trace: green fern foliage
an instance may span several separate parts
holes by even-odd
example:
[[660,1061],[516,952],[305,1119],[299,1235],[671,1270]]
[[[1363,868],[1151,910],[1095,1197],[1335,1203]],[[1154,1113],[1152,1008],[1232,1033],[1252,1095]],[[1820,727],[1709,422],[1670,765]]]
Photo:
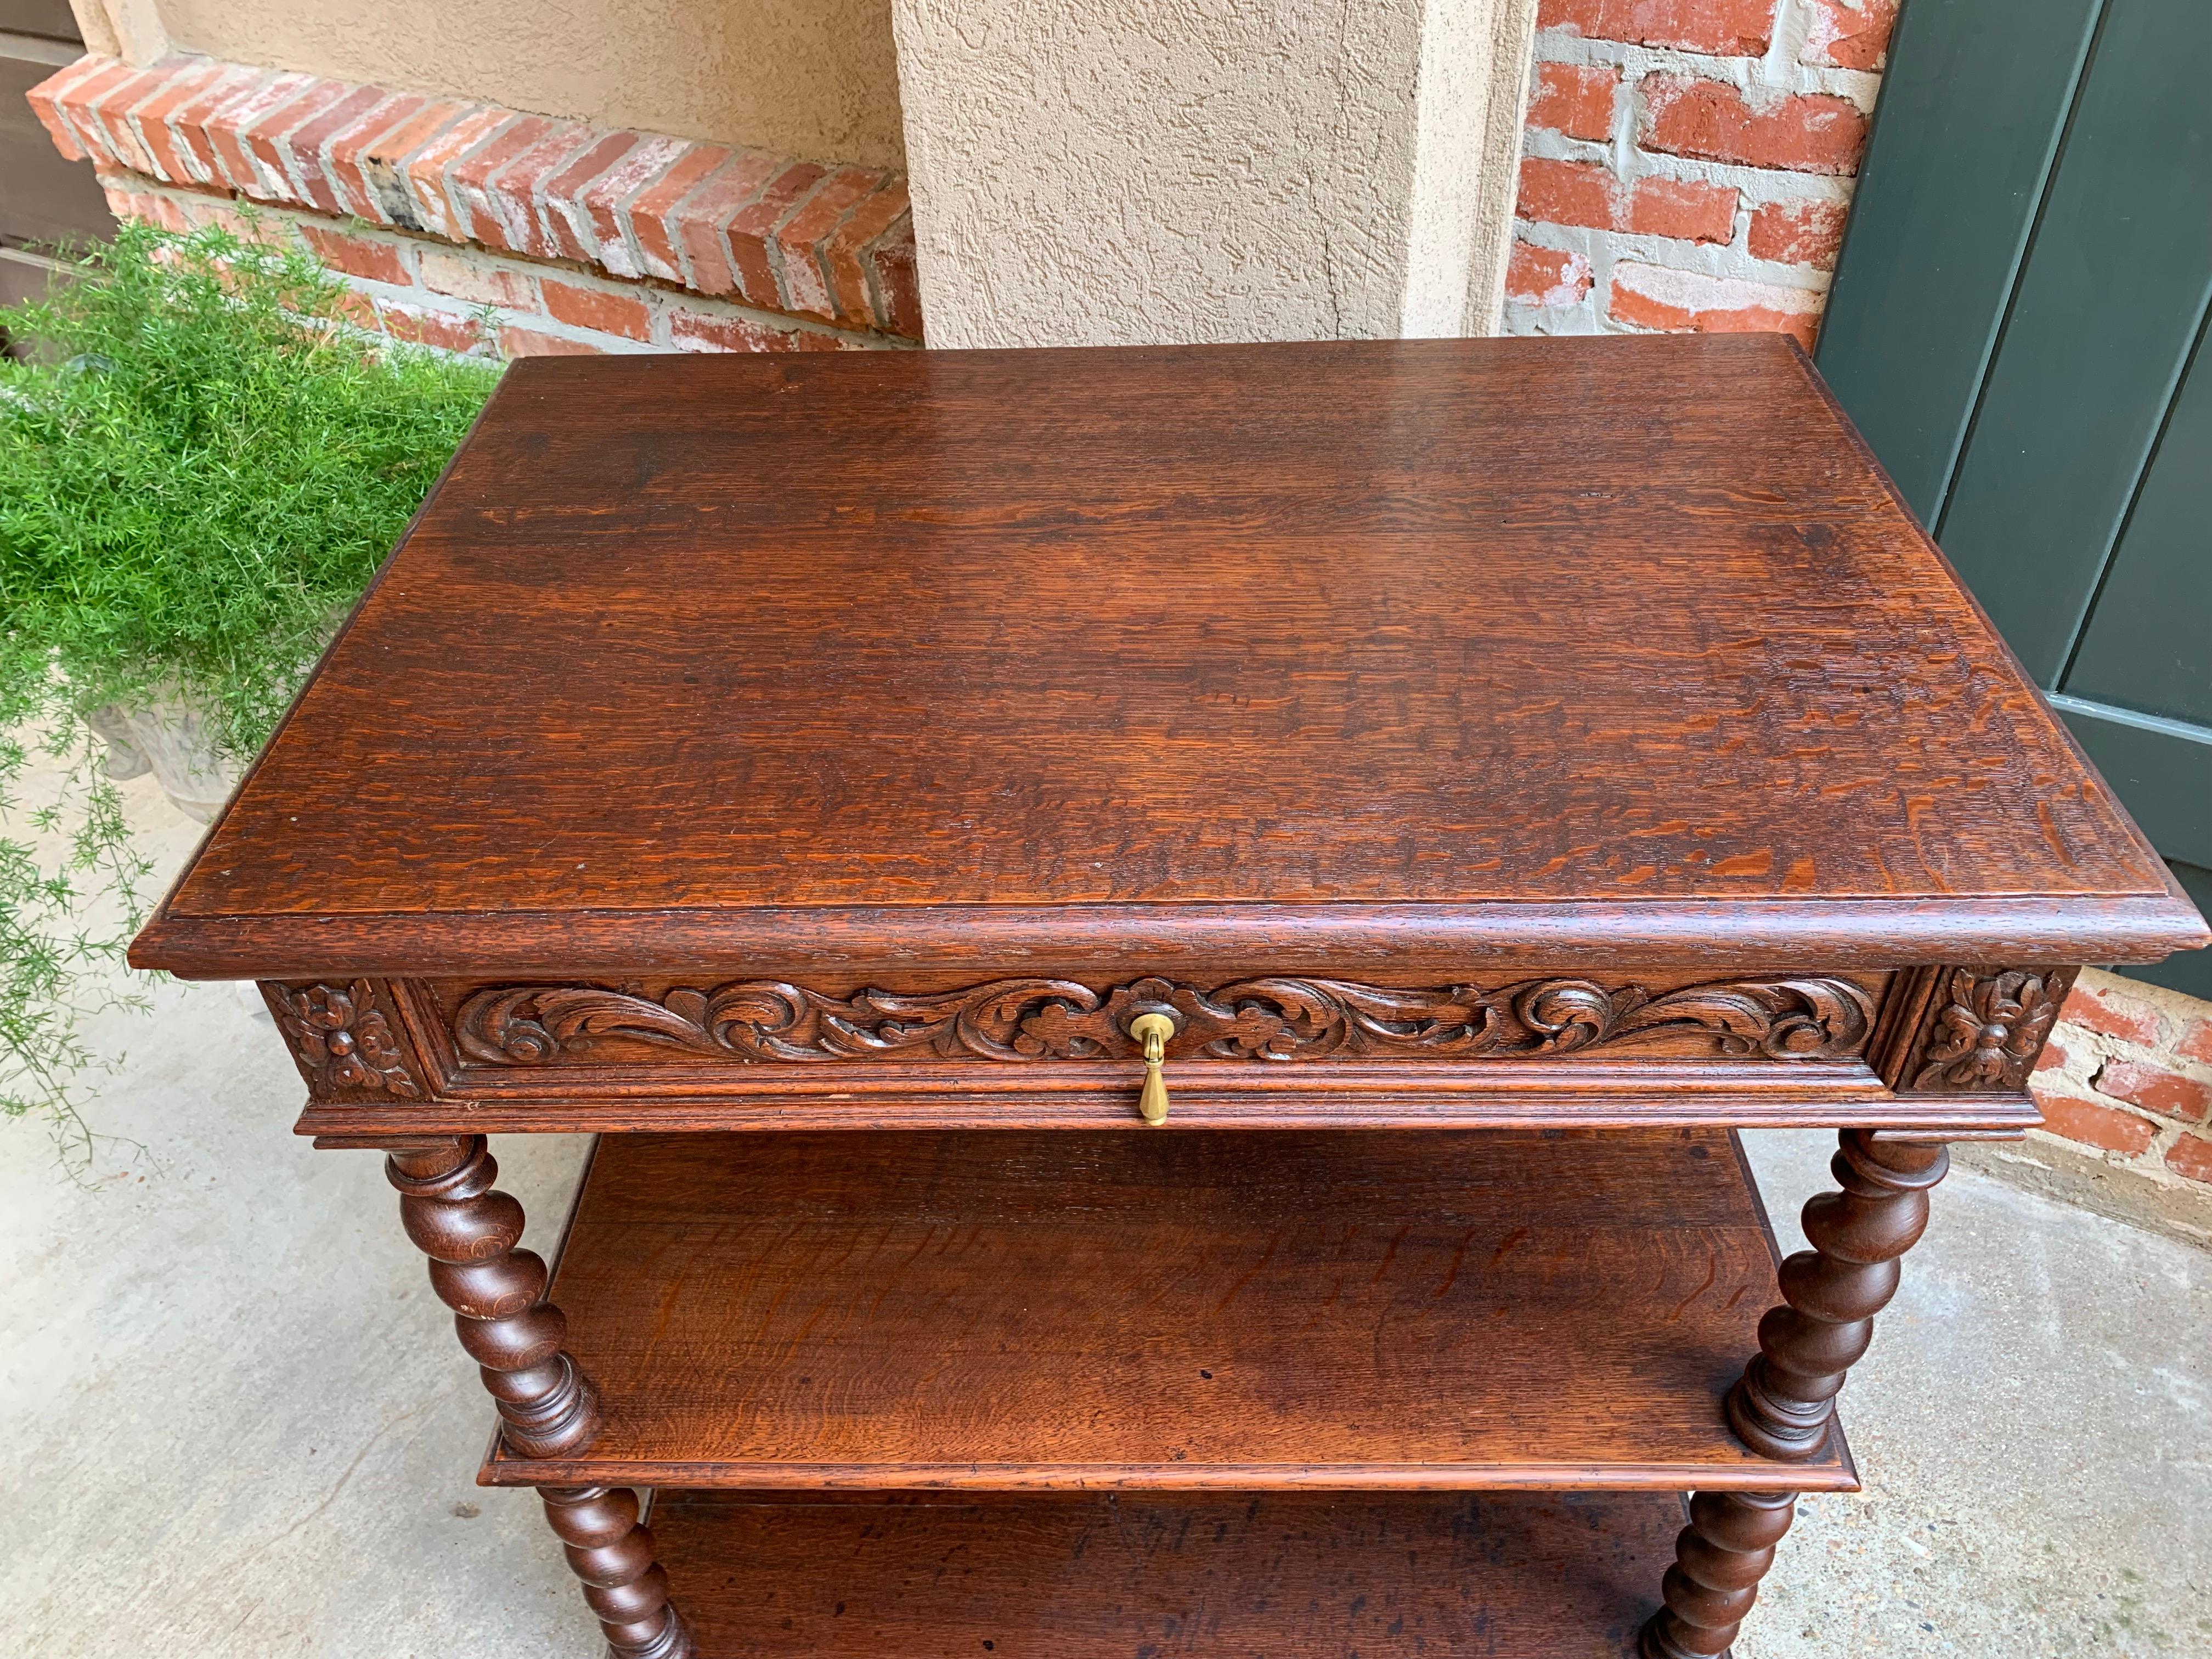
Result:
[[[89,1060],[77,1022],[109,992],[122,936],[137,921],[140,865],[82,718],[101,705],[178,697],[204,712],[226,750],[245,757],[264,743],[337,619],[358,597],[481,409],[497,376],[493,367],[371,340],[346,325],[349,292],[304,253],[211,229],[187,235],[126,225],[110,246],[80,251],[77,278],[35,304],[0,313],[0,331],[33,348],[30,362],[0,362],[0,1111],[44,1114],[78,1134],[72,1079]],[[37,746],[55,759],[37,775],[62,780],[58,798],[27,804],[14,798]]]

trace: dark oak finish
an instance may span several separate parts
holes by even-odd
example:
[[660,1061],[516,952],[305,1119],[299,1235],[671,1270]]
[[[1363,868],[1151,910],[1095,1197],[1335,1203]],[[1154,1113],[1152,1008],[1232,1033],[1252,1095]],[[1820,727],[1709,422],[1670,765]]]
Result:
[[583,1583],[585,1600],[600,1620],[611,1659],[696,1659],[696,1650],[684,1620],[669,1602],[666,1571],[657,1560],[653,1532],[640,1522],[637,1495],[626,1489],[547,1486],[539,1490],[550,1525],[562,1540],[570,1568]]
[[1899,1091],[1916,1093],[2023,1090],[2076,976],[2075,970],[1960,967],[1931,970],[1926,977],[1926,1006],[1915,1041],[1905,1047],[1893,1079]]
[[1068,980],[1030,977],[919,994],[867,988],[842,995],[774,981],[636,989],[597,985],[459,987],[448,1020],[463,1067],[532,1067],[628,1050],[635,1060],[829,1064],[884,1060],[1133,1060],[1142,1050],[1129,1025],[1141,1013],[1160,1012],[1176,1025],[1163,1046],[1166,1060],[1278,1064],[1368,1058],[1452,1060],[1530,1058],[1607,1050],[1835,1061],[1859,1056],[1873,1028],[1887,976],[1748,978],[1656,986],[1557,975],[1496,986],[1391,987],[1323,978],[1278,975],[1207,988],[1152,976],[1099,988]]
[[264,982],[311,1093],[302,1133],[356,1139],[450,1129],[518,1130],[1113,1127],[1130,1122],[1141,1069],[1127,1031],[1142,1012],[1170,1017],[1178,1125],[1211,1127],[1821,1125],[1949,1137],[2016,1131],[2039,1121],[2023,1085],[2074,970],[1975,966],[1881,974],[1606,980],[1553,975],[1516,983],[1427,989],[1287,976],[1197,986],[1144,977],[1101,991],[1070,980],[1030,979],[944,990],[862,988],[833,994],[775,981],[697,986],[669,977],[550,987],[378,981]]
[[1802,1224],[1813,1249],[1794,1253],[1781,1265],[1780,1285],[1786,1304],[1769,1310],[1758,1328],[1759,1351],[1727,1397],[1729,1421],[1744,1443],[1767,1457],[1792,1462],[1820,1456],[1834,1428],[1835,1397],[1872,1340],[1874,1316],[1893,1298],[1901,1278],[1899,1259],[1920,1238],[1929,1218],[1929,1193],[1948,1170],[1948,1152],[1939,1143],[1876,1140],[1863,1131],[1845,1131],[1831,1167],[1842,1191],[1813,1197],[1802,1212]]
[[[1611,1074],[1579,1068],[1557,1072],[1530,1067],[1527,1075],[1466,1075],[1433,1067],[1425,1076],[1384,1067],[1331,1076],[1324,1088],[1304,1077],[1242,1077],[1229,1087],[1217,1076],[1170,1069],[1174,1128],[1501,1127],[1869,1127],[1916,1137],[2015,1136],[2041,1119],[2024,1093],[1894,1098],[1856,1077],[1688,1075],[1656,1066]],[[299,1132],[327,1140],[374,1140],[461,1123],[486,1133],[698,1132],[801,1130],[1122,1128],[1137,1124],[1140,1067],[1069,1079],[951,1073],[907,1085],[886,1078],[864,1085],[817,1077],[760,1079],[756,1088],[726,1097],[682,1085],[657,1092],[634,1076],[599,1074],[579,1082],[572,1096],[549,1090],[458,1097],[419,1105],[313,1102],[297,1121]]]
[[1689,1523],[1677,1536],[1675,1565],[1668,1569],[1662,1583],[1665,1606],[1644,1625],[1638,1650],[1639,1659],[1711,1659],[1727,1653],[1741,1624],[1756,1600],[1756,1586],[1772,1564],[1776,1546],[1792,1524],[1797,1493],[1788,1492],[1759,1493],[1700,1492],[1691,1498]]
[[426,1094],[422,1066],[411,1045],[400,1035],[389,1012],[396,998],[395,987],[357,977],[346,984],[262,985],[263,994],[313,1096],[325,1099],[366,1099],[378,1103],[419,1100]]
[[[606,1422],[587,1452],[490,1462],[489,1481],[746,1487],[1714,1487],[1772,1483],[1778,1471],[1731,1436],[1717,1404],[1773,1292],[1775,1252],[1731,1136],[1727,1132],[1218,1134],[1134,1130],[1104,1133],[628,1135],[602,1140],[563,1250],[554,1293],[572,1315],[575,1354],[601,1386]],[[1839,1444],[1787,1473],[1793,1486],[1838,1491],[1856,1486]]]
[[1771,335],[1673,339],[1389,342],[1118,350],[522,362],[511,370],[476,434],[137,948],[135,960],[190,975],[283,977],[685,969],[759,978],[933,966],[1023,973],[1357,973],[1379,962],[1509,979],[1538,945],[1551,963],[1810,970],[1931,962],[2145,958],[2202,941],[2202,927],[1859,446],[1793,345]]
[[1027,1492],[951,1495],[662,1494],[653,1514],[663,1557],[684,1595],[702,1659],[1391,1659],[1496,1655],[1518,1659],[1629,1659],[1683,1511],[1675,1494],[1097,1494]]
[[410,1240],[429,1257],[430,1284],[441,1301],[453,1310],[461,1346],[477,1361],[500,1414],[501,1442],[528,1458],[574,1455],[589,1446],[600,1426],[598,1397],[591,1381],[563,1347],[568,1328],[561,1310],[546,1298],[547,1267],[538,1255],[517,1248],[526,1221],[520,1204],[493,1187],[498,1170],[482,1136],[459,1137],[393,1150],[387,1158],[386,1176],[401,1194],[402,1222]]
[[1177,1125],[1198,1127],[1630,1127],[1776,1123],[1873,1127],[1947,1134],[2014,1131],[2038,1120],[2015,1075],[2002,1067],[1931,1091],[1912,1089],[1912,1060],[1940,1036],[1942,970],[1826,975],[1563,975],[1428,988],[1310,977],[1183,982],[1141,976],[1099,987],[1053,977],[973,984],[811,988],[782,981],[694,982],[668,975],[553,986],[440,981],[267,981],[312,1095],[302,1132],[346,1138],[441,1130],[459,1121],[480,1130],[1120,1127],[1133,1121],[1142,1066],[1128,1029],[1145,1011],[1170,1016],[1179,1028],[1169,1047]]
[[1997,1076],[1940,1095],[1890,1089],[1930,1009],[1929,975],[1857,972],[1843,975],[1583,977],[1570,975],[1426,988],[1288,976],[1194,984],[1142,977],[1099,988],[1058,978],[890,990],[866,986],[830,993],[779,981],[690,984],[670,976],[554,987],[382,981],[265,982],[312,1093],[303,1133],[351,1137],[443,1130],[459,1120],[479,1130],[1120,1127],[1132,1121],[1142,1065],[1127,1030],[1138,1014],[1157,1010],[1178,1024],[1169,1048],[1178,1125],[1205,1127],[1669,1126],[1742,1123],[1870,1125],[1951,1134],[2015,1129],[2037,1121],[2025,1093]]
[[[2078,963],[2150,960],[2212,937],[1907,512],[1794,345],[1774,335],[520,362],[131,955],[185,976],[258,978],[309,1093],[298,1127],[328,1146],[377,1146],[502,1419],[483,1480],[538,1487],[618,1659],[678,1659],[699,1655],[1402,1659],[1440,1651],[1705,1659],[1727,1647],[1800,1492],[1855,1486],[1832,1403],[1923,1223],[1946,1140],[2034,1123],[2026,1084]],[[501,1130],[606,1130],[550,1297],[481,1138]],[[1815,1200],[1775,1308],[1775,1248],[1729,1131],[1753,1122],[1837,1127],[1843,1193]],[[721,1488],[666,1504],[659,1566],[629,1486]],[[1146,1027],[1171,1104],[1157,1132],[1137,1115]],[[1612,1488],[1627,1496],[1474,1498],[1468,1489]],[[1690,1489],[1663,1610],[1638,1629]]]

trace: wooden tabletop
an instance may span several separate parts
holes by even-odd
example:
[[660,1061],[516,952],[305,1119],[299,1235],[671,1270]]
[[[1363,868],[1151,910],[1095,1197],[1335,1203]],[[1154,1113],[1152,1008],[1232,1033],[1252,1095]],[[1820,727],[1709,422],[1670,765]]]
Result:
[[132,957],[189,975],[733,963],[1054,962],[1131,951],[1279,962],[1400,956],[1777,961],[1816,948],[1838,962],[2151,958],[2203,941],[2203,925],[1884,479],[1794,345],[1776,335],[1019,351],[523,360],[511,368],[481,423]]

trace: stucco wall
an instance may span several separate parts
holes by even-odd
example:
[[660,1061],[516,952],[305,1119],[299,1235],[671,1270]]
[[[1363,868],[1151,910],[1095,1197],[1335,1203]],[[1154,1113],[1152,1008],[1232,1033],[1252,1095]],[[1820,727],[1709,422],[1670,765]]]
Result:
[[1457,334],[1478,292],[1483,326],[1492,318],[1533,0],[1378,0],[1352,5],[1308,0],[1186,0],[1171,7],[1110,0],[895,0],[918,240],[931,344],[966,346]]
[[599,125],[750,145],[816,160],[902,167],[904,154],[889,0],[587,0],[565,5],[525,0],[107,0],[108,5],[157,5],[171,46],[184,51],[414,91],[436,91]]

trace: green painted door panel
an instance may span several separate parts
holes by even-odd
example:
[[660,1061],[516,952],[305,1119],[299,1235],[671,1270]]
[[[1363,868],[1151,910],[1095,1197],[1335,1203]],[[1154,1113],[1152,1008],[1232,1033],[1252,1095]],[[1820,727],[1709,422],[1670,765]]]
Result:
[[2101,5],[2094,0],[1911,0],[1899,22],[1833,292],[1824,315],[1816,361],[1826,378],[1923,522],[1935,522],[1966,432]]
[[[2167,715],[2212,729],[2212,358],[2201,344],[2176,397],[2157,451],[2142,482],[2063,688],[2075,697]],[[2200,818],[2212,821],[2212,781],[2197,803]],[[2212,865],[2212,841],[2200,861]]]
[[2212,55],[2212,6],[2201,0],[2110,0],[1947,505],[1936,526],[1938,539],[2039,684],[2054,686],[2063,669],[2201,323],[2212,264],[2212,100],[2205,96],[2203,63]]
[[2212,729],[2079,699],[2060,694],[2051,702],[2146,835],[2168,859],[2212,867]]
[[[2051,700],[2105,779],[2168,861],[2170,870],[2200,910],[2212,915],[2212,729],[2084,701],[2061,694]],[[2127,966],[2124,973],[2203,998],[2212,999],[2212,950],[2179,954],[2157,964]]]
[[[2199,907],[2212,911],[2212,351],[2203,344],[2212,306],[2212,101],[2200,66],[2212,52],[2212,0],[1910,0],[1899,21],[1817,359],[1845,409],[2037,678],[2084,748]],[[2212,998],[2212,951],[2128,972]]]

